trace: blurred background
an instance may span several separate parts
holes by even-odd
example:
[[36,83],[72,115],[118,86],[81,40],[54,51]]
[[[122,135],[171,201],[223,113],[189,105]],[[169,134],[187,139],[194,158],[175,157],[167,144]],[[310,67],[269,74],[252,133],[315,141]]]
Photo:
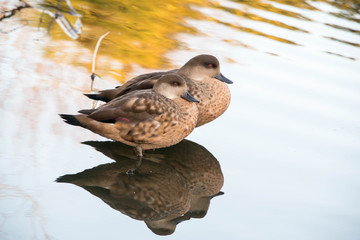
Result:
[[[126,146],[114,148],[103,138],[83,129],[67,125],[58,117],[58,113],[74,113],[80,109],[90,108],[93,103],[82,94],[90,91],[90,78],[93,54],[97,40],[106,32],[110,32],[101,43],[96,60],[96,72],[102,79],[95,79],[95,90],[112,88],[139,74],[180,67],[192,57],[203,53],[215,55],[221,63],[221,72],[235,83],[229,86],[232,96],[230,107],[220,118],[195,130],[187,139],[202,150],[203,155],[192,154],[189,146],[156,152],[151,157],[154,162],[172,158],[175,153],[188,152],[190,156],[183,156],[184,162],[190,163],[179,181],[199,177],[200,187],[214,191],[200,195],[207,199],[201,214],[188,208],[195,194],[191,190],[180,188],[184,193],[183,209],[189,210],[185,215],[179,210],[179,216],[163,215],[165,221],[155,221],[161,228],[174,229],[170,239],[290,239],[360,239],[360,205],[360,0],[292,0],[146,1],[94,1],[80,0],[46,1],[30,1],[2,0],[0,6],[0,239],[111,239],[134,238],[158,239],[153,224],[123,210],[116,209],[111,199],[104,199],[79,187],[83,182],[68,184],[54,182],[60,176],[74,174],[106,164],[113,164],[119,154],[122,159],[131,159],[130,149],[125,153],[116,152]],[[202,167],[191,165],[198,161],[184,161],[193,156],[206,162]],[[91,144],[81,144],[86,141],[99,141],[108,147]],[[155,171],[170,174],[169,165]],[[112,189],[102,186],[105,193]],[[208,179],[220,184],[209,184]]]

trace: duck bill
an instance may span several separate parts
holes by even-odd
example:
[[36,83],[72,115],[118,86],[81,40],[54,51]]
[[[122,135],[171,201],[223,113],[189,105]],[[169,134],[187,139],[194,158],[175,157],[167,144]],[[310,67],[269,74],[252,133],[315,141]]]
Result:
[[170,221],[172,222],[176,225],[184,221],[190,220],[190,217],[185,216],[181,216],[181,217],[176,218]]
[[199,103],[199,100],[198,100],[192,96],[186,91],[183,95],[181,95],[182,98],[190,102],[195,102]]
[[214,77],[219,80],[228,84],[232,84],[234,82],[224,76],[222,73],[220,73],[216,76]]
[[224,195],[224,192],[221,191],[215,194],[210,196],[209,198],[211,199],[218,196]]

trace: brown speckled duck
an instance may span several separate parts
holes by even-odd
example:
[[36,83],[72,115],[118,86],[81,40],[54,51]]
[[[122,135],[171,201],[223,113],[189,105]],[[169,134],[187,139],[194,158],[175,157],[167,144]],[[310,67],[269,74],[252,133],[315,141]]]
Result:
[[[222,195],[224,193],[220,191],[224,183],[224,179],[220,165],[217,159],[204,147],[194,142],[185,139],[178,144],[165,148],[149,151],[144,157],[144,161],[150,161],[158,163],[159,165],[171,166],[179,175],[183,177],[190,192],[191,202],[190,208],[184,216],[186,219],[195,218],[203,218],[207,214],[210,202],[214,197]],[[119,142],[106,142],[91,141],[82,143],[84,144],[92,146],[98,151],[120,163],[129,159],[135,159],[133,152],[129,151],[129,147]],[[169,226],[175,222],[171,221],[166,223]],[[160,222],[156,222],[158,225]]]
[[190,218],[182,216],[190,209],[190,194],[184,179],[170,166],[162,165],[146,160],[136,170],[136,174],[129,176],[128,169],[134,165],[134,160],[123,158],[121,162],[104,164],[84,171],[76,174],[69,174],[59,177],[56,182],[71,183],[83,188],[92,194],[98,197],[112,208],[134,219],[143,220],[150,229],[155,233],[159,235],[167,235],[171,234],[175,231],[177,224]]
[[103,164],[76,174],[68,174],[58,178],[57,182],[71,183],[81,187],[99,198],[114,209],[134,219],[144,221],[149,229],[157,235],[170,235],[175,231],[179,223],[194,218],[203,218],[207,213],[212,198],[224,194],[219,192],[223,185],[224,180],[220,165],[216,158],[204,147],[196,143],[184,139],[179,143],[170,147],[149,151],[144,157],[142,163],[133,174],[129,174],[129,170],[135,166],[136,158],[130,147],[120,142],[104,141],[106,142],[92,141],[82,143],[91,146],[108,157],[116,161],[115,163]]
[[74,115],[60,114],[64,121],[69,124],[86,128],[93,132],[110,139],[122,142],[128,145],[136,147],[139,157],[142,157],[142,150],[160,148],[170,146],[179,142],[192,132],[196,124],[198,115],[198,111],[195,102],[199,102],[187,92],[187,85],[184,79],[178,75],[174,74],[169,74],[160,78],[154,85],[152,89],[134,91],[121,96],[101,106],[97,109],[85,110],[78,111],[83,114]]
[[185,79],[189,89],[189,93],[200,101],[200,102],[197,106],[199,110],[199,114],[196,127],[203,125],[215,119],[224,113],[230,104],[231,96],[230,91],[227,85],[233,83],[232,81],[228,79],[220,73],[220,65],[218,59],[211,55],[207,55],[199,55],[191,59],[183,66],[179,69],[161,72],[156,72],[140,75],[130,80],[121,86],[113,89],[103,90],[96,94],[84,94],[93,100],[99,100],[107,102],[113,99],[132,91],[143,89],[148,89],[152,87],[160,77],[169,74],[176,73],[180,75]]

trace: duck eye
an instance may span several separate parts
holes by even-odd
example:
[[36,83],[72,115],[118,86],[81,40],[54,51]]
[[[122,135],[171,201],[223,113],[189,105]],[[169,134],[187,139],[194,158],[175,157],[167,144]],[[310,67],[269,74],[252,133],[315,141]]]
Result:
[[211,63],[210,63],[206,65],[208,66],[206,67],[210,68],[214,68],[215,66]]
[[172,85],[174,86],[178,86],[180,84],[177,82],[173,82]]

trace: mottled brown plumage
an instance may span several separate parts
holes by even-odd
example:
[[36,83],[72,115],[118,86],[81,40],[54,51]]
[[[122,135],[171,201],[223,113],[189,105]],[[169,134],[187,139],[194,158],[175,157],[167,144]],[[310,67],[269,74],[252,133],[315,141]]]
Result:
[[94,110],[79,111],[86,114],[72,115],[61,114],[60,116],[68,123],[86,128],[102,136],[145,150],[166,147],[177,143],[183,139],[192,132],[196,124],[198,115],[198,110],[194,102],[197,101],[188,94],[185,80],[178,75],[174,74],[169,74],[159,79],[152,89],[142,90],[130,92],[111,101]]
[[165,75],[176,73],[180,75],[185,79],[189,89],[189,93],[195,97],[201,102],[197,105],[199,110],[199,116],[197,122],[197,127],[207,123],[215,119],[224,113],[230,104],[231,96],[230,91],[226,83],[233,83],[220,73],[220,69],[219,62],[216,57],[209,55],[199,55],[189,60],[184,66],[179,69],[175,69],[170,71],[158,72],[150,73],[141,75],[130,80],[123,85],[114,89],[110,89],[101,91],[97,94],[84,94],[93,99],[105,101],[109,101],[130,92],[151,88],[159,78]]
[[207,213],[212,197],[223,194],[220,190],[223,185],[224,180],[220,165],[216,158],[204,147],[196,143],[184,139],[179,143],[170,147],[149,151],[144,157],[141,166],[136,168],[135,172],[129,175],[128,170],[134,167],[136,158],[130,147],[119,142],[113,142],[107,141],[103,142],[93,141],[83,143],[89,145],[116,161],[116,163],[103,164],[76,174],[70,174],[59,177],[57,181],[75,184],[83,188],[99,198],[114,209],[134,219],[143,220],[154,233],[161,235],[168,235],[174,232],[178,223],[191,218],[203,218]]
[[134,161],[129,159],[124,159],[120,162],[104,164],[84,171],[76,174],[70,174],[59,177],[56,182],[62,182],[71,183],[81,187],[98,197],[111,207],[116,210],[134,219],[143,220],[152,230],[157,226],[161,226],[161,229],[168,229],[165,231],[157,231],[157,234],[164,235],[170,234],[175,231],[176,225],[185,213],[190,209],[190,193],[183,178],[177,174],[175,170],[169,166],[158,164],[144,159],[141,166],[137,168],[135,173],[132,177],[127,174],[128,170],[134,166]]
[[[150,160],[161,165],[171,166],[178,174],[184,178],[191,195],[191,205],[185,216],[191,218],[202,218],[206,215],[212,198],[224,194],[220,191],[224,183],[224,179],[219,162],[206,148],[194,142],[188,140],[184,140],[179,143],[170,147],[149,151],[144,157],[145,161]],[[129,151],[129,148],[121,143],[117,142],[100,142],[92,141],[83,143],[93,147],[107,156],[120,163],[125,160],[130,159],[136,159],[132,151]]]

